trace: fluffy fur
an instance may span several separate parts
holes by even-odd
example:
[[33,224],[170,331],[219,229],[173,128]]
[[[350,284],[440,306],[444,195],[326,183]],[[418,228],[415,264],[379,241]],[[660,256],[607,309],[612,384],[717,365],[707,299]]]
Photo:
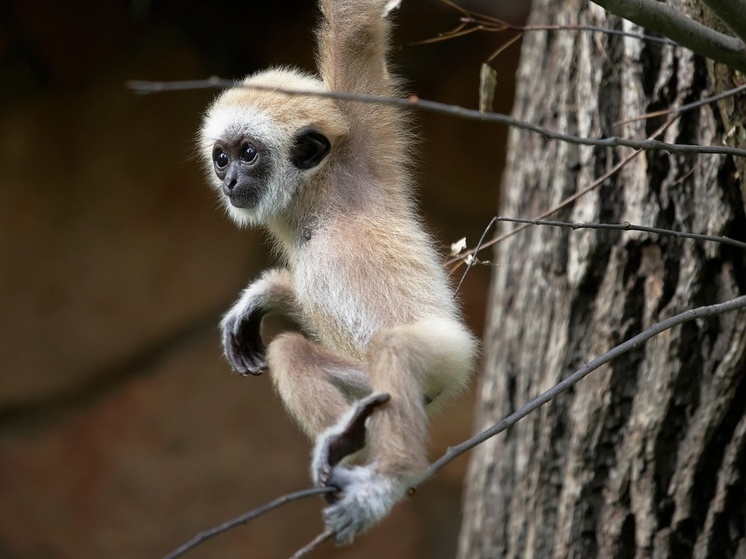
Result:
[[[269,230],[284,266],[267,272],[249,286],[222,322],[224,350],[236,372],[259,374],[267,369],[286,407],[309,436],[316,439],[311,478],[339,489],[333,503],[323,512],[327,528],[335,532],[338,543],[346,543],[384,517],[426,467],[427,415],[467,385],[476,352],[476,341],[463,324],[437,254],[414,210],[408,149],[412,141],[401,111],[386,106],[249,88],[228,89],[208,109],[199,139],[211,180],[232,219],[240,225],[262,225]],[[374,95],[397,95],[397,85],[386,66],[389,26],[386,16],[399,2],[388,0],[321,0],[323,21],[318,32],[318,78],[290,69],[273,69],[245,79],[245,85],[309,91],[336,91]],[[368,394],[388,393],[391,399],[368,417],[363,450],[354,449],[355,460],[329,461],[329,451],[350,433],[348,422]],[[258,331],[263,315],[285,313],[300,325],[300,331],[280,334],[265,348]]]

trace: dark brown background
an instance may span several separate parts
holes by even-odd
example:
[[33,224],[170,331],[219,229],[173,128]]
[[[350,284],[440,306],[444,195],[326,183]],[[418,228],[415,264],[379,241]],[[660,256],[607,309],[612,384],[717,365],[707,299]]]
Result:
[[[215,92],[200,91],[138,96],[124,88],[128,79],[168,80],[239,76],[271,64],[293,64],[312,69],[313,2],[56,2],[0,0],[0,558],[155,558],[163,555],[198,532],[285,493],[308,486],[308,442],[288,420],[266,377],[245,379],[232,375],[220,354],[217,322],[241,289],[269,260],[259,232],[236,230],[218,208],[191,153],[201,112]],[[420,114],[420,194],[430,226],[443,246],[465,235],[473,246],[494,211],[504,148],[504,129],[447,117]],[[410,44],[456,26],[459,14],[432,0],[407,0],[398,21],[395,59],[412,93],[428,98],[475,107],[480,63],[509,36],[485,34],[426,46]],[[353,548],[335,551],[328,545],[317,557],[452,557],[459,521],[460,484],[466,461],[461,458]],[[289,506],[202,546],[189,557],[286,557],[321,530],[318,499]],[[467,436],[472,422],[469,396],[434,422],[433,455]],[[472,327],[481,333],[489,269],[472,272],[461,296]],[[496,59],[500,85],[495,110],[509,111],[516,46]]]

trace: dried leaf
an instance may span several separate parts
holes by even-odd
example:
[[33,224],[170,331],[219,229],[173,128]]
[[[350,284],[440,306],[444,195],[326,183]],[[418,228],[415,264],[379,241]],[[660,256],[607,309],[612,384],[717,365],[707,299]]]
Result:
[[484,62],[481,66],[480,75],[479,106],[480,112],[492,112],[495,91],[497,80],[497,71]]
[[384,16],[387,15],[393,10],[399,7],[401,3],[401,0],[391,0],[385,5],[384,12]]
[[456,242],[451,244],[450,252],[450,256],[455,256],[461,253],[467,246],[466,237],[464,237]]

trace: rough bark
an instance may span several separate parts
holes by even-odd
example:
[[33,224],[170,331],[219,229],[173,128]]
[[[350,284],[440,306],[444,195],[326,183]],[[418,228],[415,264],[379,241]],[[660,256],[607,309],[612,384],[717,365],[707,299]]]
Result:
[[[685,323],[599,370],[507,432],[478,447],[471,461],[459,557],[464,558],[746,558],[746,312]],[[726,246],[641,233],[531,227],[497,247],[476,428],[482,431],[592,358],[661,319],[693,307],[727,300],[746,292],[746,258],[743,252]],[[656,109],[697,100],[739,83],[728,69],[714,67],[688,51],[652,42],[588,32],[557,31],[529,33],[524,40],[514,114],[521,119],[578,135],[594,137],[621,135],[642,140],[664,122],[661,117],[616,124]],[[745,239],[743,162],[722,156],[673,155],[652,151],[635,159],[601,185],[555,216],[569,221],[631,223]],[[539,135],[512,130],[499,212],[505,216],[534,217],[584,188],[631,152],[627,149],[592,148],[547,141]],[[745,146],[743,98],[686,113],[666,131],[663,140],[680,143]],[[535,0],[530,23],[601,26],[643,32],[638,28],[582,1]],[[686,13],[700,14],[686,1],[672,3]]]

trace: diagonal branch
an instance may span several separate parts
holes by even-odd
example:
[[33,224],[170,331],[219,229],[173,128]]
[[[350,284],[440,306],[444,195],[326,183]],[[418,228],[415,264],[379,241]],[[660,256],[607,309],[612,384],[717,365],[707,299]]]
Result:
[[[682,14],[670,6],[655,0],[592,0],[613,14],[624,18],[673,40],[696,53],[727,65],[746,74],[746,48],[743,41],[734,37],[720,33]],[[713,4],[743,4],[743,0],[733,1],[714,0]],[[743,20],[746,15],[742,11],[738,19]]]
[[664,331],[686,322],[701,318],[709,317],[741,309],[746,309],[746,294],[726,302],[688,310],[655,324],[632,338],[618,345],[609,351],[597,357],[551,388],[527,403],[515,412],[489,428],[460,444],[450,448],[443,456],[431,464],[426,470],[422,480],[426,480],[457,457],[507,429],[566,390],[573,386],[592,372],[608,362],[634,349],[639,348],[641,344]]
[[[552,208],[539,215],[534,219],[544,219],[554,214],[574,201],[595,189],[616,173],[620,169],[640,154],[642,150],[637,150],[626,156],[609,170],[600,177],[596,179],[588,186],[572,195],[568,196]],[[530,224],[524,224],[508,232],[502,234],[481,245],[480,250],[499,243],[523,230],[528,228]],[[451,268],[451,272],[455,271],[467,257],[476,253],[476,249],[471,249],[453,257],[446,261],[445,265]],[[673,117],[667,121],[652,134],[649,138],[655,138],[668,128],[679,117]]]
[[[637,348],[651,338],[673,327],[692,320],[713,316],[746,308],[746,295],[722,303],[691,309],[662,321],[648,328],[639,334],[597,357],[565,379],[529,402],[512,414],[481,433],[453,447],[426,469],[418,485],[425,482],[454,459],[507,429],[581,380],[596,369],[627,352]],[[324,494],[336,489],[327,487],[300,491],[283,496],[247,513],[197,535],[189,541],[167,555],[163,559],[176,559],[209,539],[240,525],[245,524],[263,514],[290,502],[311,496]],[[293,557],[302,557],[322,543],[331,538],[333,534],[326,530],[296,553]]]
[[323,543],[334,537],[334,533],[330,531],[324,531],[315,537],[313,540],[297,551],[289,559],[300,559],[304,557]]
[[237,526],[245,524],[266,513],[279,507],[291,502],[312,496],[321,495],[335,491],[335,488],[326,487],[322,488],[316,488],[299,491],[282,496],[262,506],[213,528],[200,533],[187,542],[168,554],[162,559],[176,559],[207,540],[212,538]]

